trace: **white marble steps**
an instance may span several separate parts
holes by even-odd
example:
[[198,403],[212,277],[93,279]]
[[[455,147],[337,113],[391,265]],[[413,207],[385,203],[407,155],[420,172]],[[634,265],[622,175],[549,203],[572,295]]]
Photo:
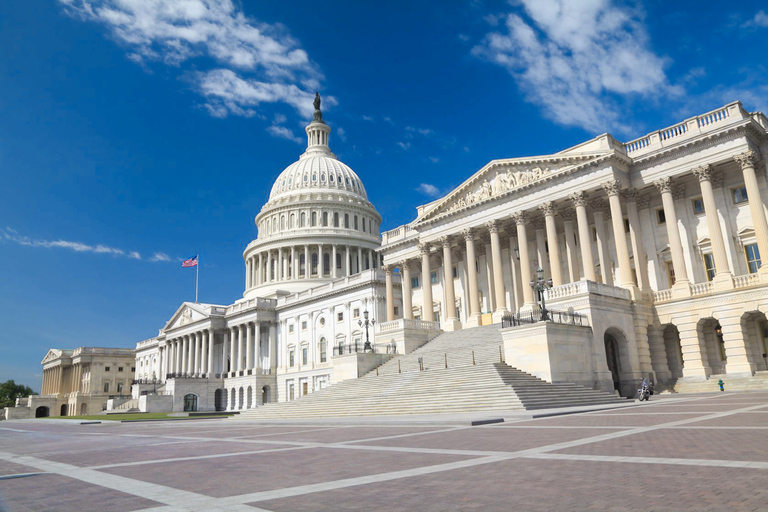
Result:
[[502,363],[488,363],[476,365],[402,374],[379,375],[368,374],[362,378],[346,381],[287,403],[268,404],[256,409],[242,411],[238,419],[254,419],[394,415],[463,412],[486,410],[513,410],[568,406],[618,403],[624,401],[612,395],[582,388],[572,384],[550,384]]
[[755,375],[750,377],[736,376],[732,376],[727,374],[717,375],[712,375],[706,380],[695,380],[682,378],[677,381],[674,387],[674,392],[683,394],[690,393],[719,392],[718,380],[722,379],[724,383],[724,387],[725,391],[761,391],[768,390],[768,371],[763,370],[757,371]]

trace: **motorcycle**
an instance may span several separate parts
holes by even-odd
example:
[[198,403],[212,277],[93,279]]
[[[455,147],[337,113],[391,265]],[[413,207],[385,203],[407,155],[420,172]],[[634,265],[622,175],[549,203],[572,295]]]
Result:
[[652,384],[651,386],[645,378],[642,383],[641,388],[637,391],[639,401],[644,401],[642,400],[648,401],[650,396],[653,395],[653,389]]

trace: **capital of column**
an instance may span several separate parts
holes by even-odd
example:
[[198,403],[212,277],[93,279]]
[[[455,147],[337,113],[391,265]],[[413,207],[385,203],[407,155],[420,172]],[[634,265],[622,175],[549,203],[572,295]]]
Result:
[[660,179],[653,182],[654,186],[656,186],[660,193],[664,194],[665,193],[671,193],[673,186],[672,177],[665,177]]
[[473,241],[474,239],[474,235],[473,230],[472,228],[469,228],[462,230],[462,235],[466,242],[467,241]]
[[722,187],[723,183],[723,174],[721,173],[712,173],[711,176],[710,180],[712,184],[713,188],[718,188]]
[[447,236],[443,236],[438,239],[438,242],[439,240],[441,246],[444,247],[451,247],[450,239],[451,238]]
[[498,233],[499,229],[499,224],[497,220],[492,220],[485,223],[485,227],[487,228],[489,232],[494,233]]
[[622,195],[625,201],[629,203],[631,203],[636,202],[638,197],[637,190],[636,188],[629,188],[622,191]]
[[548,216],[553,216],[554,214],[554,202],[552,201],[548,201],[538,205],[538,209],[542,212],[543,215]]
[[591,206],[595,213],[599,213],[609,215],[610,213],[609,205],[602,199],[595,199],[590,202],[590,206]]
[[428,255],[430,251],[430,247],[428,243],[419,243],[418,246],[419,251],[422,256],[426,254]]
[[685,186],[683,185],[678,185],[673,188],[672,194],[674,199],[677,200],[685,198]]
[[616,196],[620,194],[622,189],[622,185],[621,181],[614,179],[609,179],[609,180],[601,184],[602,187],[609,197]]
[[516,225],[522,225],[526,224],[526,215],[524,211],[516,211],[518,212],[513,212],[510,216],[510,217]]
[[646,195],[642,196],[637,199],[637,205],[638,209],[642,210],[648,208],[650,204],[650,196]]
[[582,191],[571,193],[568,197],[573,203],[575,207],[586,207],[588,200],[586,192]]
[[410,269],[409,264],[410,266],[409,260],[406,259],[406,260],[399,261],[397,265],[402,269]]
[[393,266],[391,265],[383,265],[382,268],[386,276],[387,275],[392,275],[393,271]]
[[741,166],[742,170],[745,168],[754,168],[759,160],[758,155],[754,150],[749,150],[733,157],[736,162]]
[[692,173],[698,178],[699,182],[707,181],[711,181],[711,170],[712,166],[708,164],[699,166],[692,169]]
[[545,218],[541,217],[530,218],[529,223],[536,229],[544,229],[544,219]]

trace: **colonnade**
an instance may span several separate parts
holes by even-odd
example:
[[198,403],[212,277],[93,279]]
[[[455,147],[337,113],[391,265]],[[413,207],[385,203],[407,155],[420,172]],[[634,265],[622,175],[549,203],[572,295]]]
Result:
[[179,375],[200,376],[204,374],[211,376],[214,372],[214,348],[215,335],[213,329],[208,329],[168,339],[167,338],[165,348],[161,346],[159,355],[160,361],[159,365],[164,375],[171,374]]
[[[636,189],[625,189],[620,181],[610,178],[600,186],[609,200],[599,198],[589,201],[586,191],[571,192],[564,204],[546,201],[538,206],[539,216],[533,211],[516,211],[510,214],[512,225],[503,226],[509,237],[510,263],[513,274],[512,309],[534,305],[534,296],[530,285],[535,265],[541,267],[556,286],[585,279],[597,282],[595,260],[599,263],[602,283],[627,287],[635,298],[641,290],[651,291],[637,203],[642,200],[644,208],[648,208],[648,197],[639,198]],[[419,241],[422,283],[422,320],[434,322],[430,257],[441,256],[444,274],[443,299],[445,321],[456,321],[452,250],[464,242],[463,257],[466,273],[467,326],[479,325],[480,316],[479,287],[476,265],[476,242],[481,238],[490,238],[489,301],[495,317],[508,312],[507,306],[500,233],[504,219],[493,219],[483,225],[466,228],[460,233],[442,234],[435,242]],[[712,166],[706,165],[694,168],[691,172],[699,181],[715,265],[714,289],[733,289],[733,273],[729,267],[714,196]],[[690,280],[686,266],[673,196],[674,178],[667,177],[653,182],[661,197],[675,278],[672,290],[674,297],[691,296]],[[768,221],[764,212],[755,172],[757,156],[753,150],[733,157],[742,170],[759,251],[764,258],[768,253]],[[387,321],[395,320],[392,281],[393,268],[399,267],[402,279],[403,309],[402,318],[413,319],[411,273],[411,266],[419,259],[411,258],[385,266],[387,284]],[[613,282],[605,225],[605,214],[609,214],[616,260],[618,284]],[[562,217],[566,244],[564,254],[560,249],[560,239],[554,217],[557,212]],[[586,207],[589,203],[593,210],[596,240],[594,253]],[[622,205],[626,208],[630,239],[628,245]],[[582,264],[579,268],[574,240],[577,235]],[[535,228],[535,238],[529,239],[528,226]],[[442,246],[442,251],[430,252],[435,245]],[[538,261],[534,263],[530,258],[531,253],[536,253]],[[630,257],[630,245],[635,263],[633,268]],[[516,245],[519,253],[519,262],[514,255]]]
[[43,376],[41,390],[41,395],[45,395],[65,393],[72,393],[81,391],[81,385],[83,370],[83,364],[76,363],[67,367],[59,365],[43,370]]
[[315,244],[293,245],[254,253],[246,259],[246,289],[261,285],[290,280],[328,277],[333,278],[345,277],[374,267],[377,256],[373,249],[364,247],[328,243],[330,244]]

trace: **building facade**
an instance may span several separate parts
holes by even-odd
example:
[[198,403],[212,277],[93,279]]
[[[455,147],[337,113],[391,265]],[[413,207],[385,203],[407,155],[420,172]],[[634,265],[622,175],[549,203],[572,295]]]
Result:
[[542,293],[547,309],[584,315],[590,330],[582,346],[544,340],[547,370],[541,370],[542,359],[526,358],[526,328],[514,327],[504,332],[508,364],[557,380],[570,380],[598,389],[614,388],[629,397],[647,375],[669,385],[708,379],[714,376],[748,377],[767,370],[768,267],[761,267],[761,255],[768,254],[768,224],[766,220],[768,121],[761,113],[749,113],[737,102],[623,144],[607,134],[551,155],[493,160],[442,199],[418,208],[415,221],[383,233],[381,253],[387,278],[402,277],[402,298],[387,294],[387,319],[439,321],[443,330],[454,330],[498,321],[511,314],[538,315],[540,299],[531,284],[540,268],[544,283],[551,279],[551,288]]

